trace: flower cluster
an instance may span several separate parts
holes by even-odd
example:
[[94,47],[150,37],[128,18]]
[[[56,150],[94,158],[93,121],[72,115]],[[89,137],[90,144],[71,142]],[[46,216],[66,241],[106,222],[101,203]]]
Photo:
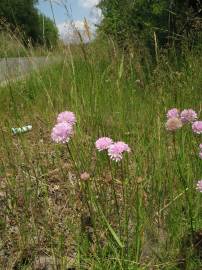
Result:
[[193,123],[192,128],[193,132],[197,134],[202,134],[202,121],[197,121]]
[[[166,129],[169,131],[175,131],[180,128],[187,123],[191,123],[193,132],[197,134],[202,134],[202,121],[197,121],[198,117],[196,112],[191,109],[186,109],[181,112],[176,108],[172,108],[167,112],[167,116]],[[51,137],[54,142],[63,144],[68,142],[73,134],[73,128],[76,123],[76,117],[74,113],[69,111],[66,111],[59,114],[57,118],[57,123],[53,128],[51,133]],[[122,161],[124,153],[130,153],[131,151],[130,147],[126,143],[122,141],[114,142],[111,138],[107,137],[101,137],[95,142],[95,146],[99,152],[103,151],[107,151],[107,153],[110,159],[117,162]],[[84,181],[89,180],[90,176],[87,172],[83,172],[80,176],[80,179]],[[200,192],[202,192],[202,180],[199,180],[195,188]],[[202,160],[202,144],[199,145],[200,151],[199,155]]]
[[123,154],[124,152],[128,152],[128,154],[131,150],[127,144],[121,141],[117,142],[111,145],[108,149],[108,154],[111,159],[117,162],[121,160],[123,158]]
[[173,118],[169,118],[166,123],[166,129],[169,131],[174,131],[181,128],[183,124],[182,123],[182,122],[179,118],[175,117],[171,117]]
[[60,123],[56,124],[52,130],[51,136],[52,140],[56,142],[57,143],[67,143],[69,141],[73,131],[73,129],[71,125],[65,122]]
[[63,144],[68,142],[73,134],[73,126],[74,126],[76,122],[76,118],[74,113],[72,112],[66,111],[61,113],[60,113],[57,118],[57,123],[53,128],[51,133],[51,137],[54,142],[59,143],[63,143]]
[[[192,131],[197,134],[202,134],[202,121],[199,121],[198,118],[197,113],[192,109],[184,109],[184,110],[180,112],[177,108],[173,108],[169,110],[168,111],[166,115],[167,117],[167,121],[165,125],[167,130],[170,131],[175,131],[180,128],[185,124],[187,123],[191,123],[192,125]],[[200,192],[202,192],[202,180],[199,180],[196,186],[196,189]],[[202,160],[202,144],[200,144],[199,146],[200,152],[199,151],[199,156]]]
[[199,180],[196,186],[196,189],[200,192],[202,192],[202,180]]
[[122,160],[124,151],[129,153],[131,151],[128,145],[125,143],[121,141],[115,142],[110,138],[106,137],[100,137],[95,143],[95,145],[97,149],[99,152],[102,151],[106,150],[108,151],[108,155],[110,158],[111,159],[117,162],[121,160]]
[[167,116],[166,129],[170,131],[174,131],[180,128],[185,124],[187,123],[191,123],[193,132],[198,134],[202,134],[202,121],[197,121],[198,117],[196,112],[192,109],[184,109],[184,110],[180,112],[177,108],[173,108],[169,110],[168,109]]
[[169,110],[168,111],[166,117],[167,115],[167,121],[165,125],[166,129],[169,131],[176,131],[176,130],[181,128],[183,124],[180,118],[180,112],[177,108],[173,108]]
[[[202,192],[202,180],[199,180],[196,185],[196,189],[200,192]],[[200,153],[199,151],[199,156],[202,160],[202,144],[199,145]]]
[[102,137],[100,138],[96,141],[95,145],[99,152],[100,151],[107,150],[113,142],[114,141],[110,138],[106,137]]
[[168,109],[167,116],[168,119],[173,118],[179,118],[180,117],[180,113],[178,109],[177,108],[173,108],[169,110]]
[[187,122],[192,123],[195,121],[196,121],[197,117],[197,114],[194,110],[190,109],[186,109],[182,111],[180,115],[181,121],[184,123],[189,123]]
[[76,118],[74,113],[69,111],[64,111],[66,112],[62,112],[58,115],[57,119],[57,123],[60,123],[65,122],[73,126],[76,122]]
[[90,178],[90,174],[86,172],[84,172],[80,175],[80,179],[84,181],[86,181]]

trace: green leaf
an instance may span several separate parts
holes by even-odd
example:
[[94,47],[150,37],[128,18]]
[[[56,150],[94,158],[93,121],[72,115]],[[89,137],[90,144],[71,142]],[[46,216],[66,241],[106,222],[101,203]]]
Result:
[[124,244],[123,244],[118,236],[112,227],[107,220],[104,214],[101,209],[98,210],[101,212],[103,219],[107,226],[110,232],[114,239],[121,248],[125,247],[124,246]]

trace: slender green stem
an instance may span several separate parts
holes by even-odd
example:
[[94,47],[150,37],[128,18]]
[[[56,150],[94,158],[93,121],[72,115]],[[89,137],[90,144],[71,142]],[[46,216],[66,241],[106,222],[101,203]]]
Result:
[[115,178],[113,172],[113,168],[111,162],[110,158],[109,160],[108,158],[109,162],[109,166],[111,177],[111,181],[113,193],[115,203],[117,214],[118,221],[119,225],[120,230],[121,228],[121,222],[120,209],[118,200],[117,195],[115,184]]
[[191,204],[189,196],[189,188],[188,190],[186,180],[182,172],[181,166],[179,162],[177,151],[176,144],[176,138],[174,133],[173,135],[173,141],[175,157],[177,164],[179,174],[182,185],[183,185],[185,197],[186,197],[186,201],[188,208],[190,222],[190,226],[192,235],[193,238],[194,231],[193,220],[193,215],[192,211]]

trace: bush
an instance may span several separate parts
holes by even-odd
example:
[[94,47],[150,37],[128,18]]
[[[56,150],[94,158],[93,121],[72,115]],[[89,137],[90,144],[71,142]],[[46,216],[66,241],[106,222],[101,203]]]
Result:
[[129,41],[142,40],[151,47],[151,41],[155,32],[158,38],[159,45],[162,47],[169,47],[178,44],[183,40],[189,40],[192,45],[193,38],[197,40],[202,27],[200,19],[202,15],[201,6],[201,1],[196,0],[194,1],[175,0],[171,1],[163,0],[159,1],[153,0],[148,1],[148,0],[102,0],[98,6],[101,8],[103,16],[103,20],[99,28],[100,32],[104,32],[114,38],[118,43],[123,45]]
[[39,15],[40,27],[40,43],[44,45],[49,48],[55,47],[57,45],[58,39],[58,30],[57,28],[52,21],[52,20],[45,16],[41,14]]
[[6,25],[10,24],[10,28],[13,32],[17,28],[19,29],[23,36],[24,43],[27,45],[31,43],[31,44],[35,45],[39,44],[43,44],[50,48],[56,44],[58,39],[58,32],[56,27],[52,21],[48,18],[39,14],[37,9],[35,6],[38,1],[36,0],[0,0],[0,19],[3,19]]

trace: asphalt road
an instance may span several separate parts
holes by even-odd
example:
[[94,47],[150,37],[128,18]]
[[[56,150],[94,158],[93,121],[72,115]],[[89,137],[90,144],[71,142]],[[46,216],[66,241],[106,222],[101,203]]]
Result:
[[1,84],[9,80],[17,79],[27,74],[32,71],[32,70],[37,69],[46,65],[54,62],[57,58],[52,58],[54,57],[49,58],[45,57],[22,57],[20,58],[0,58],[0,84]]

